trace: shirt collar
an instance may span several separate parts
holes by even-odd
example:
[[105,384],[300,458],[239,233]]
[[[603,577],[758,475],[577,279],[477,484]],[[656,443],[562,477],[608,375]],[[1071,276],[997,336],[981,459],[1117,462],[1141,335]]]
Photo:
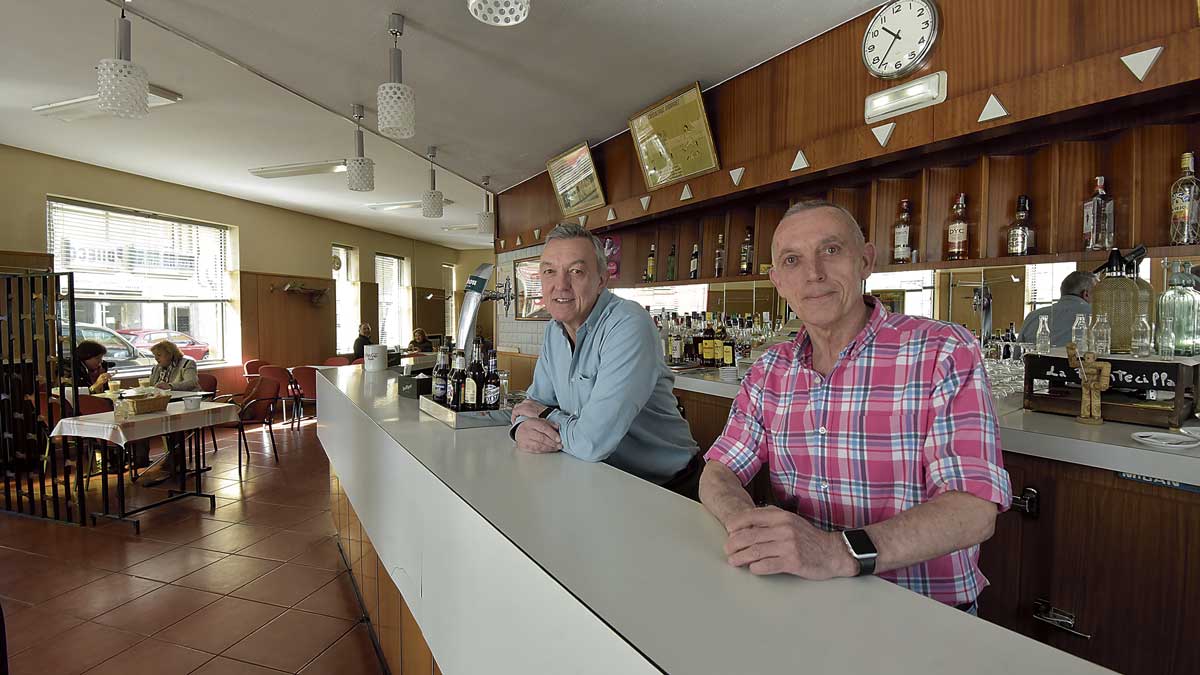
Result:
[[[589,314],[577,332],[576,343],[585,334],[599,323],[603,314],[603,310],[610,304],[615,296],[605,287],[601,292]],[[566,339],[571,340],[564,326],[560,321],[555,321],[555,323]]]
[[[839,360],[844,358],[852,360],[858,356],[861,352],[874,338],[882,326],[885,318],[888,313],[881,302],[871,295],[863,295],[863,301],[870,309],[868,320],[862,329],[851,342],[843,350],[839,356]],[[812,368],[812,351],[811,338],[803,325],[794,341],[795,355],[805,367]]]

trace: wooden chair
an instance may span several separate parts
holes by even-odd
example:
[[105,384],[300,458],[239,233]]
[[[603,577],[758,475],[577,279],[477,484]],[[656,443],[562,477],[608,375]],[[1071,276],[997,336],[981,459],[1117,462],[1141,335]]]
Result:
[[276,404],[280,402],[278,382],[265,377],[257,377],[247,385],[247,391],[240,395],[232,394],[216,397],[213,401],[233,403],[239,407],[238,417],[237,421],[220,425],[224,428],[235,428],[238,432],[238,466],[240,471],[242,464],[242,452],[243,446],[249,459],[249,448],[245,430],[245,423],[260,423],[267,427],[273,454],[276,462],[278,462],[277,446],[273,431],[273,417]]
[[328,358],[324,361],[323,365],[328,366],[343,366],[350,365],[350,360],[342,355]]

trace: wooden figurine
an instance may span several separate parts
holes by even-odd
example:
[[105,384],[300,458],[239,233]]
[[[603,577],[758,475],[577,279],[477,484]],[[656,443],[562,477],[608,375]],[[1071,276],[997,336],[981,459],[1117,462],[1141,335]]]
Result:
[[1111,364],[1107,362],[1097,362],[1095,353],[1091,351],[1085,352],[1081,360],[1074,342],[1069,342],[1066,347],[1069,366],[1078,369],[1081,381],[1081,412],[1075,421],[1087,424],[1102,424],[1101,393],[1109,389],[1111,382]]

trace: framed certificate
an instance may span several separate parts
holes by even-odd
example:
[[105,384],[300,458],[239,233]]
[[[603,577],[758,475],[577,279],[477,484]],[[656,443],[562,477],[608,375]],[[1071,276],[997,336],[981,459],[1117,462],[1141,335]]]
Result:
[[689,178],[719,170],[719,164],[699,85],[695,83],[629,118],[629,126],[647,189],[654,190]]
[[593,161],[588,144],[585,142],[549,160],[546,165],[560,210],[565,218],[605,206],[605,197]]
[[516,303],[515,319],[520,320],[535,320],[544,321],[550,319],[550,315],[545,305],[542,294],[539,265],[541,259],[537,256],[513,261],[513,278],[515,283]]

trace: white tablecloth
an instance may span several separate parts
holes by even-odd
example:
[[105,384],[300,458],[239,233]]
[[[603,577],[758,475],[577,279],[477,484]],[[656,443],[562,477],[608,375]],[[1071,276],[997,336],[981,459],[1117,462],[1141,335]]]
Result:
[[119,423],[112,412],[65,418],[59,421],[51,433],[53,437],[70,436],[102,439],[122,446],[132,441],[230,422],[237,422],[238,406],[226,403],[203,402],[198,410],[185,410],[183,401],[169,403],[165,411],[136,415]]
[[[170,394],[172,401],[180,400],[185,398],[200,397],[214,394],[216,392],[194,391],[181,391],[171,390]],[[78,391],[79,394],[88,394],[87,388],[83,387],[66,387],[64,391],[67,401],[73,405]],[[106,391],[94,395],[101,398],[107,398],[115,401],[116,397],[112,392]],[[58,396],[59,390],[56,388],[50,392],[54,395]]]

